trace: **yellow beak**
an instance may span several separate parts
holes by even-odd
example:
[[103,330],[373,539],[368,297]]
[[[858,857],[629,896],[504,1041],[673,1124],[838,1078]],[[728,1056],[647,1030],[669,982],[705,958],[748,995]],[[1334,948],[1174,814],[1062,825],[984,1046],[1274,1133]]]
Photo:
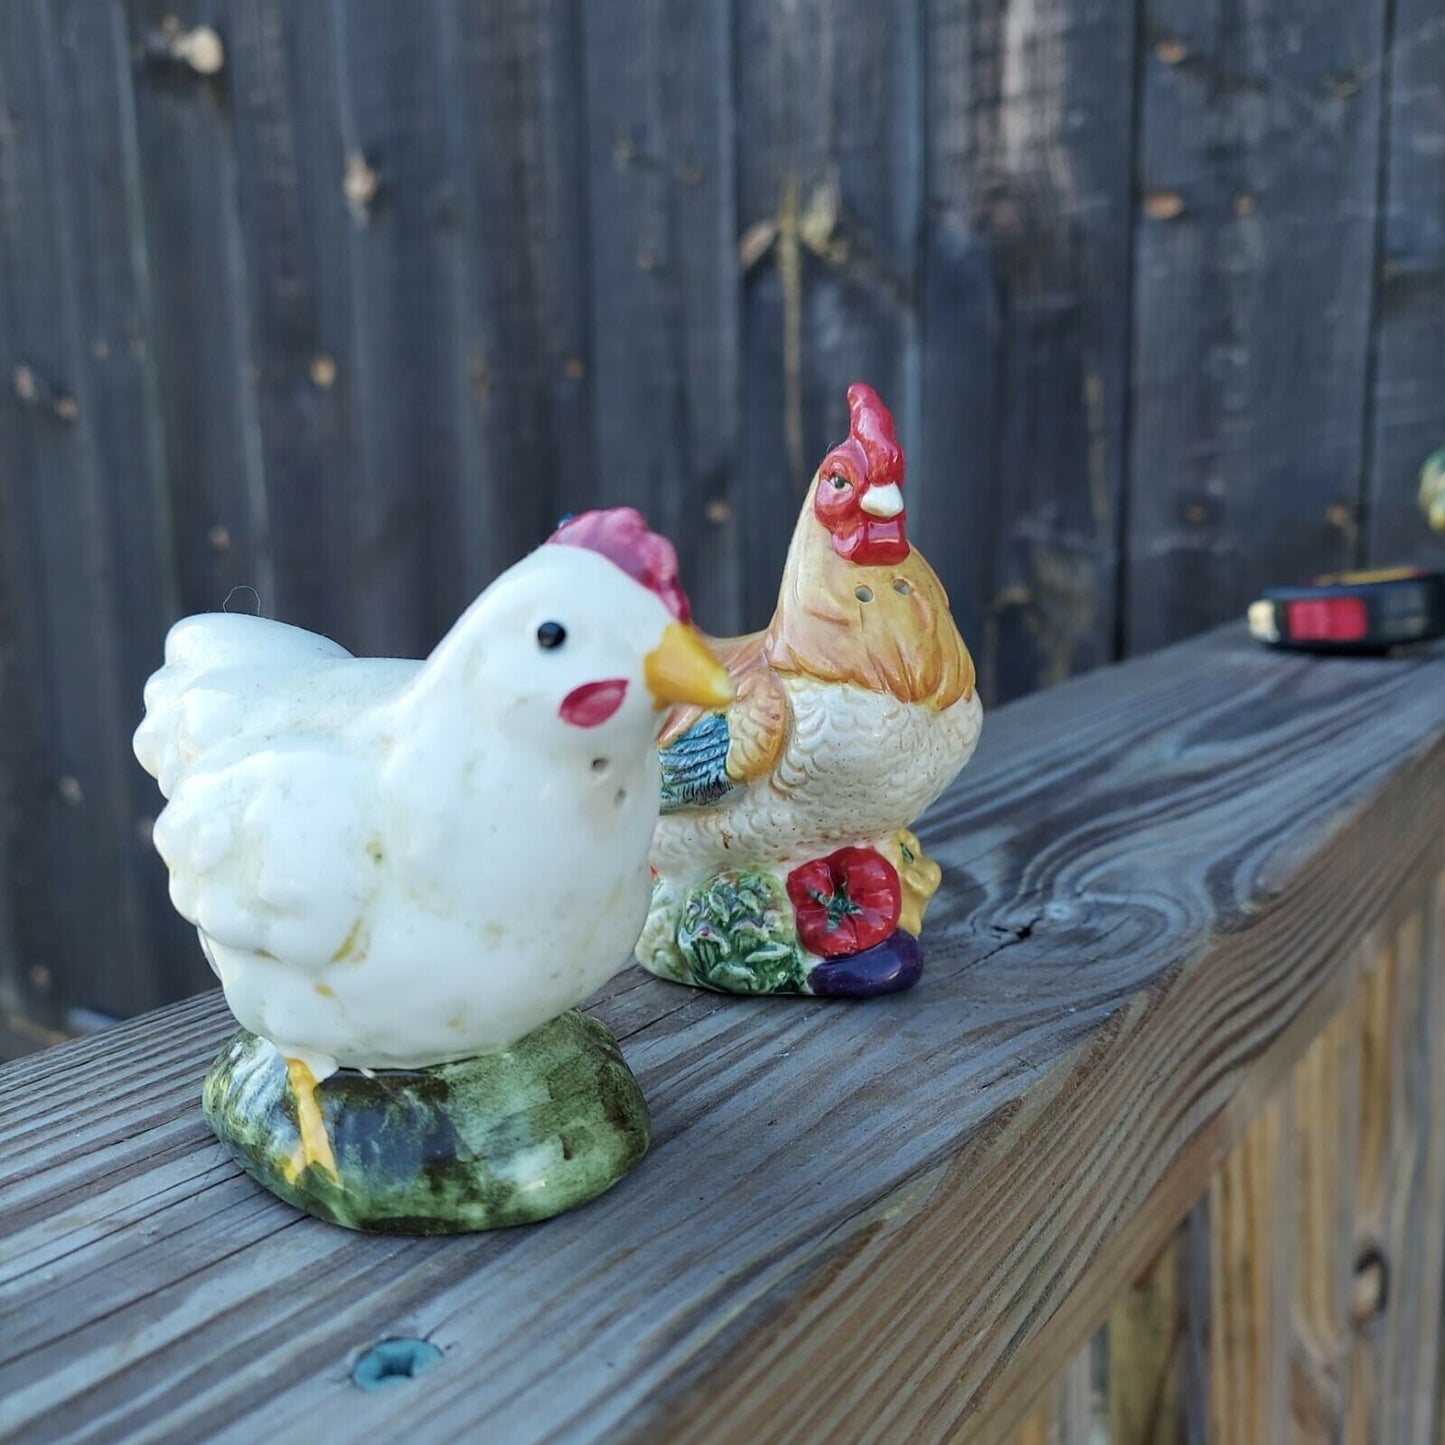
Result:
[[644,678],[658,709],[681,704],[716,710],[726,708],[734,698],[734,687],[726,670],[709,649],[696,628],[674,621],[665,628],[661,643],[644,658]]

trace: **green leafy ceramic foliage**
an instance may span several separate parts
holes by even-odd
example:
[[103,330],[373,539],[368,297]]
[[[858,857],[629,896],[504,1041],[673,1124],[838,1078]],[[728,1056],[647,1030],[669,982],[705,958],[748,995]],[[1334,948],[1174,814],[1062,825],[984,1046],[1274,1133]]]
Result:
[[716,875],[691,891],[683,902],[676,930],[676,945],[691,971],[691,982],[718,990],[740,993],[803,993],[806,974],[804,958],[798,945],[791,906],[780,882],[771,874],[763,871],[731,872]]
[[642,1094],[609,1029],[591,1017],[569,1009],[501,1052],[417,1070],[338,1071],[316,1085],[316,1099],[335,1155],[336,1175],[310,1163],[300,1167],[297,1106],[285,1062],[274,1046],[243,1030],[225,1046],[204,1082],[203,1107],[210,1126],[240,1165],[271,1192],[313,1215],[347,1227],[388,1233],[429,1234],[499,1228],[548,1218],[592,1198],[622,1177],[644,1154],[652,1131]]

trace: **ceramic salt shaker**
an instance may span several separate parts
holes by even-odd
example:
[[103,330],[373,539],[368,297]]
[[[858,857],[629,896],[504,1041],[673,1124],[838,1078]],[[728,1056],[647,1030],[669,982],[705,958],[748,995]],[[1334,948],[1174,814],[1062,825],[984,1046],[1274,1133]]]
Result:
[[609,1030],[574,1007],[626,962],[649,908],[648,852],[658,811],[659,769],[653,741],[664,706],[723,707],[733,694],[727,675],[690,623],[671,545],[628,509],[578,516],[481,594],[424,662],[363,659],[312,633],[248,615],[202,615],[177,623],[167,640],[164,666],[150,679],[134,749],[169,801],[153,829],[179,912],[192,923],[242,1030],[223,1050],[203,1085],[204,1112],[219,1138],[255,1179],[292,1204],[338,1224],[379,1231],[448,1233],[540,1220],[587,1200],[623,1176],[646,1151],[651,1129],[643,1097]]

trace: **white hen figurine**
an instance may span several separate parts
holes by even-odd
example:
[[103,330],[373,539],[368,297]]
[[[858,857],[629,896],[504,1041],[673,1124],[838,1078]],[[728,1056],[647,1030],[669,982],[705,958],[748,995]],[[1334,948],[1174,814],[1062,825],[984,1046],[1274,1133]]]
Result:
[[164,665],[149,681],[134,751],[169,800],[153,831],[178,912],[194,924],[236,1018],[284,1057],[299,1144],[282,1169],[292,1187],[308,1164],[336,1184],[339,1169],[316,1087],[338,1070],[422,1070],[504,1051],[578,1003],[624,964],[649,909],[648,851],[658,811],[659,777],[653,742],[662,709],[677,703],[723,706],[732,685],[689,621],[672,548],[629,509],[579,516],[482,593],[425,661],[357,659],[326,638],[257,617],[217,614],[186,618],[169,632]]

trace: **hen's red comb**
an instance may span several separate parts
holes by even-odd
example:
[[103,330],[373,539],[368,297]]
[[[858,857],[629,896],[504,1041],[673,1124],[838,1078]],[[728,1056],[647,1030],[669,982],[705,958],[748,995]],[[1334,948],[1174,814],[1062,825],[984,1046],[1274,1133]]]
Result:
[[679,581],[676,551],[668,539],[650,530],[642,514],[632,507],[619,507],[586,512],[566,518],[547,541],[552,544],[580,547],[603,555],[661,599],[671,614],[683,623],[690,622],[690,606]]
[[[839,454],[846,455],[864,479],[871,485],[903,484],[905,465],[904,454],[896,439],[892,415],[872,387],[862,382],[850,385],[847,394],[850,417],[849,439],[829,452],[829,458]],[[825,458],[821,471],[827,472],[829,459]]]

